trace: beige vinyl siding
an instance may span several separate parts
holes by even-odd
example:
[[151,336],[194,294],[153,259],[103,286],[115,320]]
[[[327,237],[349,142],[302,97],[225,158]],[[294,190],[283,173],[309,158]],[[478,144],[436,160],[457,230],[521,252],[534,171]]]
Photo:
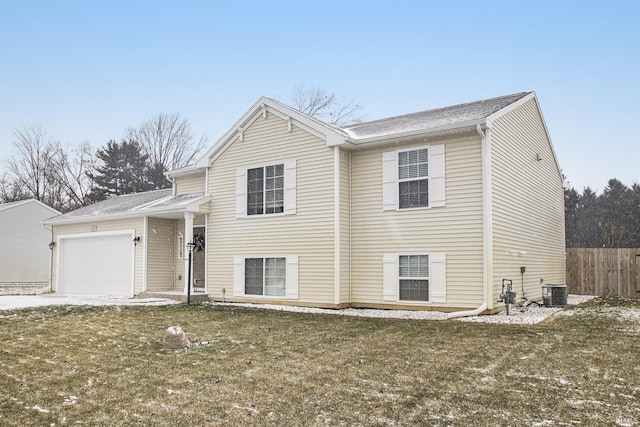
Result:
[[[233,298],[234,256],[245,255],[267,256],[276,255],[297,255],[299,259],[299,298],[288,302],[308,305],[315,304],[335,305],[334,290],[334,195],[333,149],[326,146],[325,142],[294,125],[289,133],[287,121],[268,113],[266,120],[261,116],[244,131],[243,140],[237,139],[214,162],[209,174],[209,191],[213,200],[207,229],[208,271],[208,290],[211,297],[220,299],[224,287],[227,299]],[[270,215],[236,218],[236,168],[268,164],[287,160],[296,160],[296,215]]]
[[[101,232],[125,230],[135,230],[136,236],[143,236],[144,232],[144,222],[143,218],[132,218],[130,219],[125,219],[109,221],[89,222],[76,224],[58,225],[53,225],[53,238],[56,242],[59,236],[73,234],[91,234],[91,226],[96,226],[96,232]],[[134,294],[138,294],[142,291],[143,262],[144,253],[142,241],[134,247]],[[57,256],[58,246],[57,244],[52,252],[52,290],[57,290]]]
[[565,283],[564,196],[562,181],[535,99],[532,99],[494,122],[491,133],[492,151],[493,249],[493,300],[499,295],[502,279],[512,279],[519,300],[522,295],[520,267],[525,265],[524,283],[526,296],[533,299],[541,298],[541,278],[546,283]]
[[179,176],[175,178],[176,195],[180,195],[196,193],[204,193],[205,189],[205,173],[192,174],[191,175]]
[[342,149],[340,152],[340,264],[340,303],[350,303],[350,208],[350,153]]
[[482,253],[482,206],[481,145],[478,137],[469,136],[452,139],[427,142],[431,144],[445,144],[446,207],[400,211],[383,211],[382,176],[382,153],[399,148],[419,147],[427,144],[423,141],[364,151],[353,151],[351,164],[352,190],[351,212],[352,240],[352,300],[354,304],[384,304],[383,297],[383,253],[422,252],[446,252],[446,303],[432,303],[431,307],[466,308],[476,307],[482,303],[483,266]]
[[175,273],[175,256],[176,252],[175,233],[175,221],[167,219],[148,218],[147,253],[147,291],[166,291],[174,289]]

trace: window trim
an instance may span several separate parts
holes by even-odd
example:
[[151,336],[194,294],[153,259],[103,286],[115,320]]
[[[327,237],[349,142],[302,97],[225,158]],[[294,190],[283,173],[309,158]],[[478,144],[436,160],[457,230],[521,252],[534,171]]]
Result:
[[177,253],[178,257],[177,258],[181,260],[184,259],[184,248],[185,250],[184,238],[183,234],[179,232],[177,240],[178,240],[178,246]]
[[[287,280],[286,282],[287,275],[286,273],[287,261],[286,257],[278,257],[264,256],[250,257],[248,256],[244,258],[244,265],[245,269],[244,280],[245,285],[243,289],[244,296],[258,297],[279,298],[286,297],[287,285]],[[284,276],[284,295],[266,295],[267,283],[267,259],[280,260],[284,260],[284,265],[285,269]],[[247,274],[246,270],[247,266],[247,260],[262,260],[262,294],[247,294],[246,291]]]
[[[403,211],[423,209],[431,209],[431,195],[429,191],[430,187],[430,175],[431,145],[424,145],[426,146],[403,148],[395,151],[396,169],[396,209],[399,211]],[[414,151],[417,152],[421,150],[427,150],[427,165],[428,171],[427,176],[423,176],[415,178],[400,178],[399,174],[400,162],[399,163],[400,154]],[[405,182],[422,181],[426,181],[428,190],[427,201],[427,205],[425,206],[410,207],[404,208],[400,207],[400,183]]]
[[[446,252],[430,251],[405,251],[393,253],[383,253],[383,281],[382,298],[384,302],[406,305],[430,305],[436,303],[446,303],[447,280],[446,279]],[[399,264],[400,256],[410,256],[412,255],[427,255],[429,258],[429,270],[428,301],[410,300],[400,300],[400,275]]]
[[[235,218],[253,218],[276,217],[296,214],[297,171],[296,170],[297,164],[296,160],[281,160],[243,166],[236,168],[236,186],[235,197],[236,201]],[[283,195],[283,212],[276,213],[248,214],[248,171],[252,169],[263,168],[277,165],[284,165],[284,174],[283,178],[284,182]],[[263,197],[263,205],[267,198]]]
[[[446,182],[445,178],[446,160],[446,144],[424,144],[417,146],[404,147],[391,151],[382,152],[382,207],[383,211],[392,211],[401,212],[417,210],[438,208],[446,206]],[[401,180],[399,178],[399,153],[404,152],[421,150],[422,149],[428,149],[428,174],[426,178],[428,181],[428,206],[408,208],[400,208],[400,193],[399,189]],[[403,178],[402,182],[409,181]]]
[[[426,253],[413,254],[400,253],[398,256],[398,301],[401,302],[422,303],[426,303],[431,302],[431,294],[430,290],[431,276],[431,269],[430,271],[431,263],[431,258],[430,254]],[[411,257],[415,257],[426,256],[428,260],[428,266],[429,274],[426,276],[402,276],[400,270],[401,265],[400,260],[403,257]],[[425,300],[401,299],[401,292],[400,285],[403,280],[408,281],[427,281],[427,299]]]
[[[285,162],[278,162],[276,163],[246,168],[246,179],[247,183],[246,190],[246,217],[280,215],[284,214],[286,193],[284,181],[285,173]],[[271,213],[267,212],[267,179],[276,179],[276,176],[269,178],[267,175],[267,168],[273,167],[275,172],[275,170],[278,166],[282,166],[282,189],[281,187],[282,195],[282,212],[273,212]],[[249,171],[254,170],[258,170],[262,169],[262,213],[257,213],[249,214]]]
[[[234,297],[271,300],[298,300],[298,255],[272,254],[249,254],[247,255],[237,255],[233,257],[234,268],[233,293]],[[261,259],[274,258],[285,258],[285,294],[279,296],[265,295],[245,294],[246,269],[246,259],[251,259],[254,258]],[[263,277],[263,291],[264,289],[264,275]],[[263,261],[263,270],[265,265]]]

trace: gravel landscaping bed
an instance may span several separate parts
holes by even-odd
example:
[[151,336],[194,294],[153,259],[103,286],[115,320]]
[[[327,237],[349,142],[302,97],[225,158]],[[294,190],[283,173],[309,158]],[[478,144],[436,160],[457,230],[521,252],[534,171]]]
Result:
[[[283,311],[305,313],[327,314],[376,318],[414,319],[419,320],[446,320],[448,314],[444,312],[434,311],[365,309],[346,308],[341,310],[264,304],[234,303],[217,303],[210,303],[216,305],[224,305]],[[563,308],[551,308],[532,305],[527,307],[512,307],[508,316],[504,310],[493,315],[483,315],[458,318],[453,319],[464,322],[502,323],[511,324],[537,324]],[[591,300],[595,296],[573,295],[568,295],[568,305],[576,305]]]

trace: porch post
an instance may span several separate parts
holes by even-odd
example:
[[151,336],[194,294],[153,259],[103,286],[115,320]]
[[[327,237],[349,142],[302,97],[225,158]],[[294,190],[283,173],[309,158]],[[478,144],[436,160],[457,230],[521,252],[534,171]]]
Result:
[[185,263],[184,274],[184,291],[186,296],[188,290],[187,287],[190,282],[193,283],[193,281],[188,279],[187,275],[189,271],[189,260],[187,255],[188,251],[187,244],[193,240],[193,226],[194,212],[185,212],[184,215],[185,222],[184,239],[183,243],[184,245],[183,251]]

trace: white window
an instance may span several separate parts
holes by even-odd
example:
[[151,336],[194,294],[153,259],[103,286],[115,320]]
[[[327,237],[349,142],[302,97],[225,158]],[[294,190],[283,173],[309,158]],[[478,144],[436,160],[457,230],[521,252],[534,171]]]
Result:
[[445,154],[444,145],[433,145],[387,152],[383,153],[383,210],[400,210],[422,208],[440,207],[445,206]]
[[185,247],[184,242],[184,238],[182,234],[180,232],[178,235],[178,247],[177,249],[178,259],[184,259],[184,249]]
[[423,148],[418,150],[402,151],[398,152],[398,174],[399,194],[398,208],[403,209],[425,207],[429,207],[429,195],[428,154],[429,148]]
[[245,284],[244,291],[245,295],[286,296],[286,258],[245,258]]
[[276,214],[296,214],[296,160],[290,160],[270,164],[239,168],[236,171],[236,217],[240,218],[250,216],[260,216]]
[[383,255],[383,299],[387,301],[413,303],[446,303],[446,258],[445,253],[437,252],[426,252],[424,253],[388,253]]
[[284,213],[284,163],[275,165],[248,169],[247,174],[247,215],[259,215],[279,213]]
[[429,255],[399,255],[399,301],[429,301]]
[[293,255],[284,256],[234,256],[234,297],[246,296],[279,297],[289,299],[298,299],[298,257]]

